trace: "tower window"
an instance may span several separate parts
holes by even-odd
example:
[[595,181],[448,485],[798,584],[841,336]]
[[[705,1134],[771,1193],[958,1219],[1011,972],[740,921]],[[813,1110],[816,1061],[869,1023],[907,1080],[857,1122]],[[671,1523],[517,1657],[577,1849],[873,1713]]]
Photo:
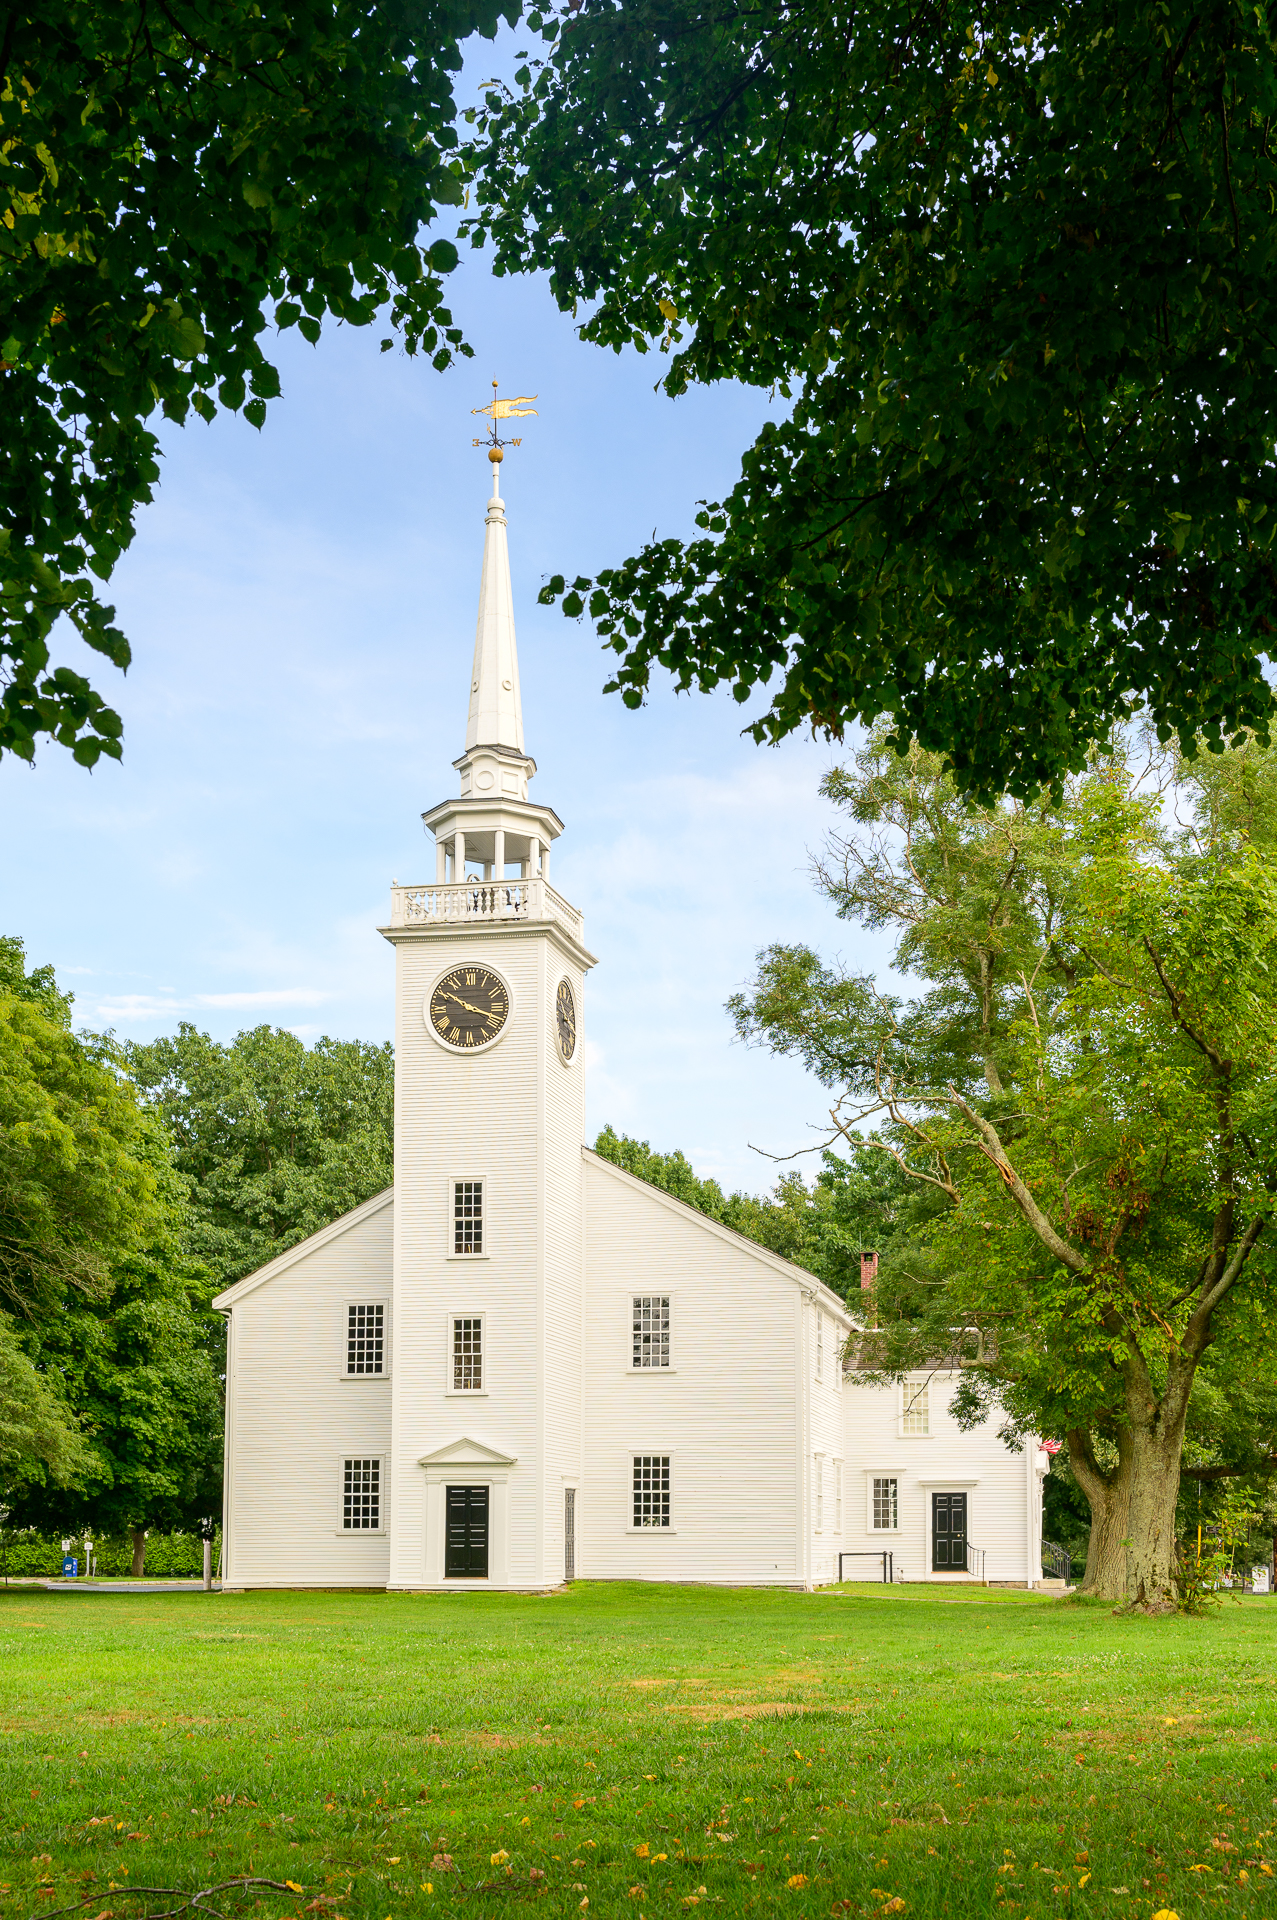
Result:
[[483,1181],[458,1181],[454,1183],[454,1254],[480,1254],[483,1250]]
[[344,1461],[343,1480],[343,1531],[380,1531],[380,1460],[376,1458],[349,1458]]
[[633,1456],[633,1527],[638,1528],[670,1527],[670,1456]]
[[478,1317],[458,1317],[453,1319],[453,1359],[452,1382],[454,1391],[481,1390],[483,1385],[482,1320]]
[[637,1369],[670,1367],[670,1296],[633,1296],[632,1331],[632,1366]]
[[352,1376],[381,1375],[384,1369],[384,1305],[377,1304],[350,1304],[348,1308],[346,1372]]

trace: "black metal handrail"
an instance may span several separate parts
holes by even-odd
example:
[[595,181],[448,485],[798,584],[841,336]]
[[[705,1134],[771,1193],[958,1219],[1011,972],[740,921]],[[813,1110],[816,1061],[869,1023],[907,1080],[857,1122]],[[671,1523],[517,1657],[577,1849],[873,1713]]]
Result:
[[1054,1542],[1042,1539],[1042,1569],[1044,1574],[1063,1579],[1066,1585],[1071,1581],[1071,1556],[1069,1552]]
[[965,1542],[965,1568],[968,1573],[974,1575],[981,1580],[985,1581],[985,1571],[986,1551],[975,1546],[968,1538]]
[[880,1561],[882,1568],[882,1584],[894,1584],[894,1554],[890,1551],[856,1550],[838,1553],[838,1577],[840,1584],[843,1580],[843,1563],[845,1559],[863,1557]]

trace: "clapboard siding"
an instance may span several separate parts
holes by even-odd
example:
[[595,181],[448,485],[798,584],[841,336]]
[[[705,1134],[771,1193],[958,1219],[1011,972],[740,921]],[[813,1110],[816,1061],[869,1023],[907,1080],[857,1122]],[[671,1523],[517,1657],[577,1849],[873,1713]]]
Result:
[[[915,1381],[929,1380],[929,1436],[900,1435],[901,1389],[860,1386],[850,1374],[844,1392],[847,1470],[844,1503],[848,1550],[893,1552],[897,1577],[911,1581],[951,1579],[955,1576],[933,1574],[931,1567],[931,1493],[947,1483],[960,1490],[967,1481],[969,1540],[986,1553],[985,1574],[990,1581],[1031,1581],[1040,1577],[1027,1544],[1035,1518],[1037,1447],[1015,1454],[1000,1440],[992,1418],[970,1432],[961,1431],[948,1408],[959,1376],[949,1372],[910,1376]],[[898,1527],[894,1533],[873,1531],[869,1525],[869,1483],[876,1474],[898,1478]],[[879,1578],[879,1571],[864,1558],[847,1566],[848,1578]]]
[[256,1286],[249,1280],[220,1298],[231,1301],[227,1391],[227,1493],[222,1577],[226,1586],[300,1585],[377,1586],[386,1583],[388,1539],[340,1533],[341,1469],[346,1456],[390,1457],[390,1378],[344,1379],[345,1308],[349,1302],[383,1302],[389,1315],[389,1362],[393,1379],[396,1339],[391,1304],[393,1206],[387,1196],[347,1218],[349,1224],[273,1264],[273,1276]]
[[[586,1300],[585,1470],[580,1515],[581,1573],[587,1577],[793,1583],[809,1579],[805,1524],[809,1379],[804,1359],[804,1289],[792,1271],[588,1152],[585,1160]],[[634,1371],[629,1358],[630,1312],[634,1292],[670,1292],[672,1371]],[[636,1452],[671,1456],[671,1529],[632,1530],[632,1460]]]

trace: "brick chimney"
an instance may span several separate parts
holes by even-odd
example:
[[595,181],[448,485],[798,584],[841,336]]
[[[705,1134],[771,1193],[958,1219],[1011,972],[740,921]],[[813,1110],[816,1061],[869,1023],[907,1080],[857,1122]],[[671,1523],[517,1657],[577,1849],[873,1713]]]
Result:
[[[862,1291],[872,1293],[875,1288],[878,1268],[878,1252],[862,1251],[860,1256],[861,1270],[861,1278],[860,1282]],[[867,1302],[866,1323],[868,1327],[876,1327],[877,1318],[875,1302]]]

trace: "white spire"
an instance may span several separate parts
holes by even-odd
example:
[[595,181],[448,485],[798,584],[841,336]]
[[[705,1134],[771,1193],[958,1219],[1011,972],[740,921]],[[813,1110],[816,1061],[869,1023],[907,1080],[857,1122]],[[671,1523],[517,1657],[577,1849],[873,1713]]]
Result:
[[518,666],[504,503],[499,494],[500,453],[492,461],[493,492],[488,504],[482,575],[465,749],[467,753],[477,746],[500,746],[523,754],[524,748]]

